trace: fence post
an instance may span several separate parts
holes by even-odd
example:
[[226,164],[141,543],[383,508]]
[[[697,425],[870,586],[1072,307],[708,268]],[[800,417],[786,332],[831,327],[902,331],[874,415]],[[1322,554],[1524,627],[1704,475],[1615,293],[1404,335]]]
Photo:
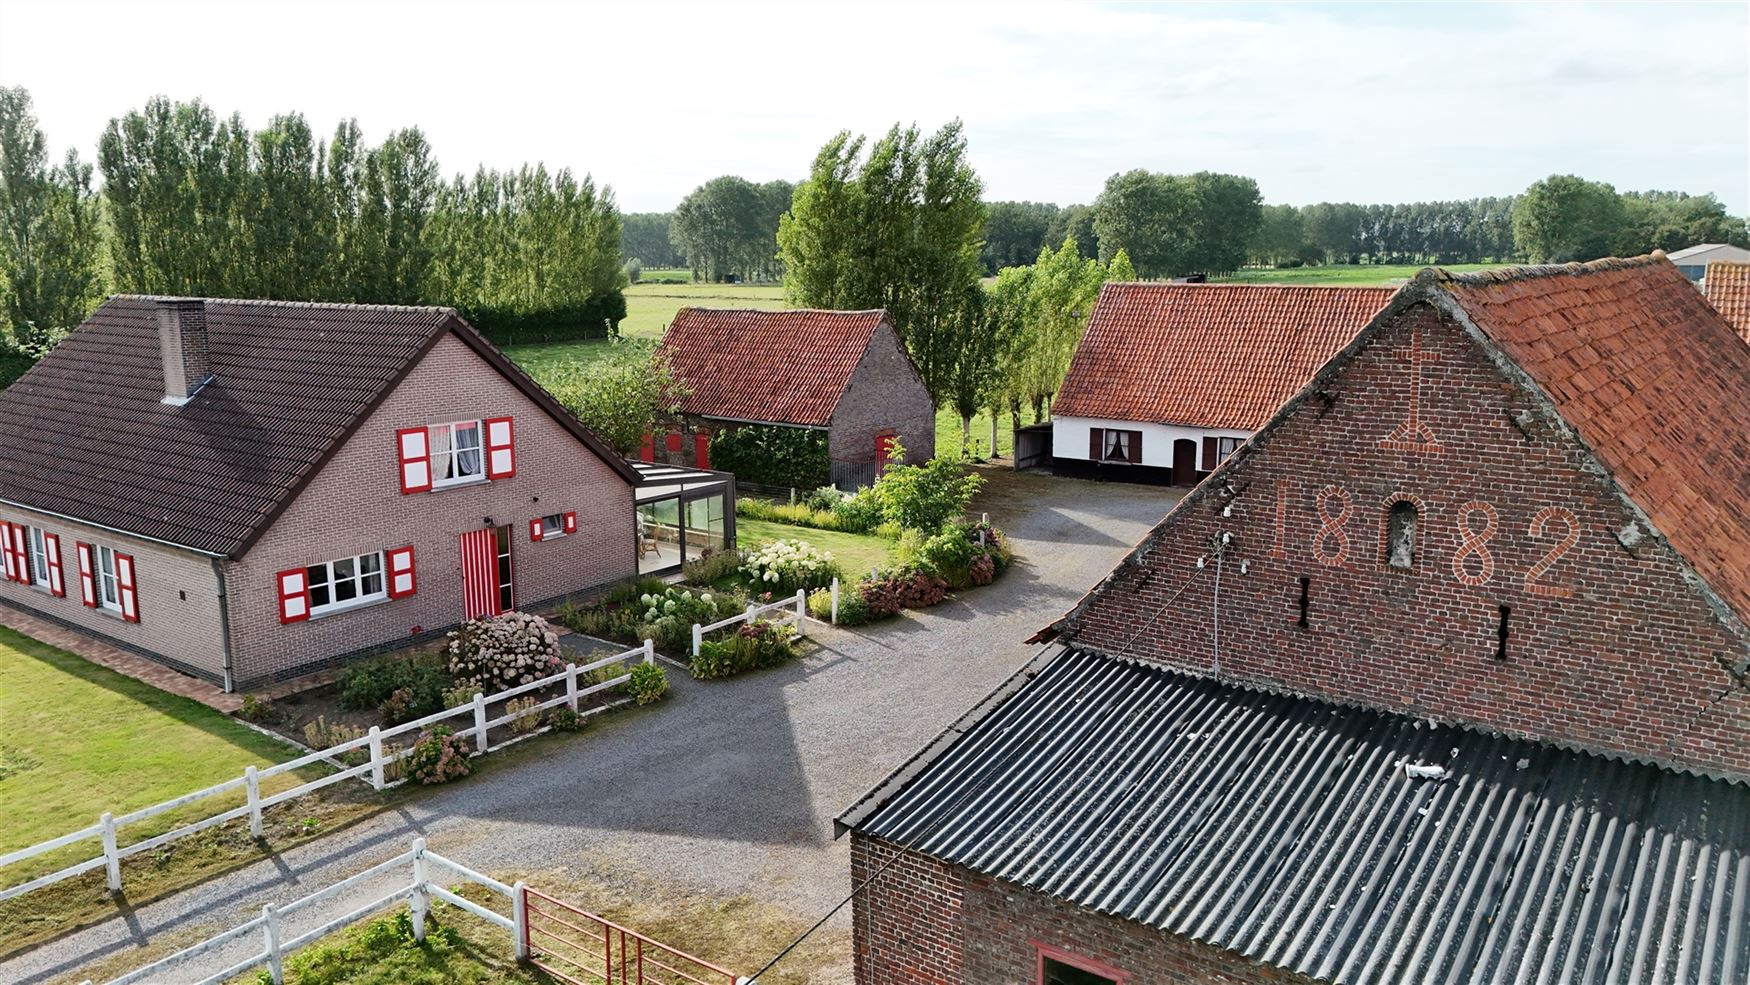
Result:
[[120,866],[120,860],[117,849],[116,827],[112,813],[106,812],[101,815],[103,853],[106,861],[108,890],[112,893],[119,893],[122,888]]
[[488,751],[486,704],[484,695],[478,691],[474,694],[473,703],[477,751],[483,754]]
[[385,787],[383,750],[379,727],[374,725],[369,730],[368,736],[372,770],[371,775],[371,782],[374,790],[381,791]]
[[527,909],[527,886],[520,880],[513,885],[513,927],[515,958],[518,962],[527,962],[530,957],[530,939]]
[[272,904],[266,904],[262,912],[264,933],[266,948],[266,961],[272,982],[276,985],[283,983],[283,964],[281,954],[277,911]]
[[981,524],[979,532],[979,542],[981,547],[986,546],[986,529],[989,525],[989,516],[988,512],[981,513]]
[[643,662],[647,664],[653,664],[655,656],[653,639],[648,638],[643,641],[643,652],[644,650]]
[[836,625],[838,616],[840,592],[840,581],[836,576],[831,583],[831,622]]
[[566,670],[566,685],[567,705],[574,714],[578,710],[577,677],[578,669],[575,663],[568,663]]
[[694,623],[692,627],[692,637],[691,654],[695,657],[699,656],[701,648],[702,636],[701,624]]
[[428,872],[425,856],[426,846],[424,838],[416,838],[413,843],[413,885],[410,901],[411,921],[415,940],[423,942],[425,938],[425,921],[429,906]]
[[806,638],[807,632],[805,623],[806,609],[806,592],[799,588],[795,597],[795,624],[799,638]]
[[260,789],[258,772],[255,766],[251,765],[245,767],[245,775],[251,837],[258,839],[263,836],[262,811],[260,804]]

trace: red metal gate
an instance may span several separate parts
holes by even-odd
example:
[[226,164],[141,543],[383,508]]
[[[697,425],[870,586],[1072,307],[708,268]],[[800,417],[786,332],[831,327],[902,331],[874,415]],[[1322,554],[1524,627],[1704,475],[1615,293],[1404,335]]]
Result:
[[525,915],[524,948],[534,966],[571,985],[737,985],[736,974],[534,890],[522,886]]

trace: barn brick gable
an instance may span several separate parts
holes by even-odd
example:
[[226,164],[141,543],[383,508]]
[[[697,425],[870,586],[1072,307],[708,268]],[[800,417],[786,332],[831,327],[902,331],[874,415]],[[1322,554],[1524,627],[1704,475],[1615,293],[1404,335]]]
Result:
[[[1486,727],[1511,734],[1717,774],[1750,777],[1750,699],[1744,676],[1747,645],[1742,625],[1660,536],[1533,386],[1511,374],[1481,335],[1426,299],[1400,301],[1263,434],[1175,509],[1135,553],[1058,626],[1072,645],[1337,701]],[[1386,542],[1391,505],[1401,500],[1418,506],[1411,571],[1389,565]]]

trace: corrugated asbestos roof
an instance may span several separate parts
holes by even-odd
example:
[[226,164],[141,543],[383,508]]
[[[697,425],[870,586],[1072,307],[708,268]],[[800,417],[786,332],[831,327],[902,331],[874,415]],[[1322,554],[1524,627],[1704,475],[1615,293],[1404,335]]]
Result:
[[689,390],[682,406],[683,413],[716,418],[807,426],[827,426],[878,326],[888,318],[884,311],[787,310],[783,311],[681,308],[665,333],[661,345],[679,382]]
[[1705,277],[1706,299],[1746,341],[1750,341],[1750,263],[1716,262],[1709,264]]
[[1389,300],[1394,291],[1382,288],[1144,283],[1113,283],[1104,285],[1052,410],[1061,415],[1255,431],[1331,357],[1344,348]]
[[[1750,788],[1387,714],[1247,690],[1161,668],[1071,651],[1061,654],[936,753],[847,812],[845,822],[858,831],[1099,911],[1217,945],[1317,979],[1365,985],[1494,982],[1741,985],[1750,978]],[[1405,764],[1448,771],[1441,780],[1411,777]]]
[[444,331],[452,331],[631,481],[636,476],[628,466],[449,308],[330,304],[207,299],[204,306],[213,379],[182,407],[164,405],[156,297],[116,296],[109,301],[0,396],[0,499],[219,555],[240,554]]

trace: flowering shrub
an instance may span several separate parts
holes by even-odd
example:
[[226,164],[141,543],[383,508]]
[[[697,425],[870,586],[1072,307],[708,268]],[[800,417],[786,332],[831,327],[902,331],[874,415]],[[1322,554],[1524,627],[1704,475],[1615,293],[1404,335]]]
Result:
[[988,585],[994,580],[996,569],[992,554],[986,553],[978,556],[970,566],[969,573],[971,583],[976,586]]
[[547,712],[547,723],[554,731],[574,733],[582,731],[586,727],[588,720],[578,713],[565,705],[560,705]]
[[625,686],[627,691],[639,705],[648,705],[661,699],[667,692],[669,686],[664,668],[650,663],[639,663],[632,668],[629,680]]
[[859,585],[862,601],[870,618],[894,615],[906,608],[924,608],[940,603],[946,596],[948,585],[942,578],[920,571],[890,574],[866,580]]
[[510,731],[517,736],[537,731],[541,724],[541,714],[535,707],[540,701],[532,695],[506,701],[505,713],[513,717],[509,724]]
[[696,679],[711,679],[731,676],[744,671],[777,665],[797,656],[794,644],[798,634],[794,626],[771,622],[758,621],[739,625],[727,639],[703,641],[699,652],[689,663],[689,673]]
[[772,542],[748,554],[741,570],[757,588],[780,594],[792,594],[800,589],[811,589],[825,586],[842,573],[831,553],[820,550],[802,540],[784,539]]
[[455,734],[446,726],[438,725],[423,733],[415,743],[407,760],[407,773],[423,784],[436,784],[467,776],[471,769],[468,759],[470,754],[465,740]]
[[450,671],[457,685],[474,688],[488,694],[556,673],[564,666],[557,636],[542,617],[520,612],[508,612],[498,616],[471,620],[449,634],[447,651]]
[[653,639],[662,649],[673,652],[690,648],[692,627],[695,623],[709,623],[741,611],[741,601],[732,595],[712,592],[692,592],[668,586],[659,594],[646,593],[628,605],[638,610],[643,624],[635,631],[637,636]]

